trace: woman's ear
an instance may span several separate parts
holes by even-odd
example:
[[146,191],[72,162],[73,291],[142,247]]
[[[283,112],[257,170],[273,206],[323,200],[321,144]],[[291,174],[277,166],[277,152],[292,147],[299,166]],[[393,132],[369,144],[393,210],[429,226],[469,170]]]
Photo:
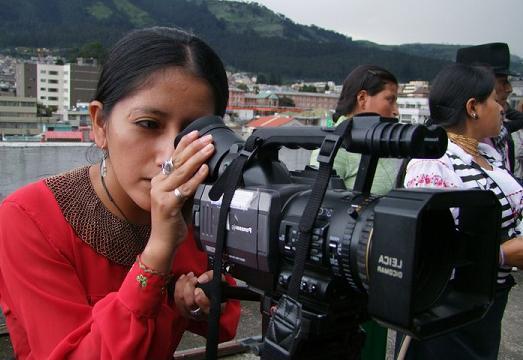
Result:
[[478,114],[476,110],[477,104],[477,100],[474,98],[470,98],[466,103],[465,108],[466,106],[467,116],[470,117],[474,119],[478,119]]
[[361,90],[357,93],[356,98],[356,100],[358,108],[358,111],[356,112],[364,112],[366,109],[368,94],[366,90]]
[[106,123],[103,117],[103,104],[96,100],[89,103],[89,112],[92,124],[93,131],[96,145],[101,149],[106,149],[107,145]]

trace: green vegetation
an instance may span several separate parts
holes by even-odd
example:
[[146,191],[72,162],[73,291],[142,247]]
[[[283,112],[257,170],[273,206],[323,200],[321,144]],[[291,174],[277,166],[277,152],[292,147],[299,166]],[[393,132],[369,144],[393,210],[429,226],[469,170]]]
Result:
[[98,60],[98,63],[103,64],[108,54],[108,50],[99,42],[91,42],[86,44],[79,48],[74,48],[70,49],[67,55],[68,62],[76,62],[76,58],[87,58],[85,59],[93,58]]
[[305,92],[316,93],[317,91],[316,87],[312,85],[302,85],[304,86],[300,87],[299,92]]
[[154,24],[154,20],[150,17],[148,13],[134,5],[127,0],[112,0],[117,9],[127,15],[129,20],[134,26],[138,27],[142,27]]
[[[264,75],[266,83],[278,84],[298,80],[330,80],[340,83],[353,68],[362,63],[372,63],[385,67],[394,73],[400,81],[415,80],[430,80],[443,66],[454,60],[457,45],[413,44],[395,46],[385,46],[366,41],[354,41],[349,37],[313,26],[300,25],[255,3],[211,0],[18,0],[14,1],[4,1],[0,15],[0,48],[15,47],[39,47],[68,49],[67,58],[84,54],[103,59],[105,51],[125,33],[133,29],[154,25],[163,26],[176,26],[193,32],[204,39],[220,56],[228,68]],[[513,69],[523,73],[523,60],[514,57]]]
[[255,3],[251,7],[246,8],[241,3],[218,1],[209,1],[207,7],[219,20],[226,22],[229,30],[237,33],[250,32],[254,32],[261,36],[283,36],[284,32],[284,28],[283,24],[284,20],[276,15],[268,9]]
[[98,20],[105,20],[110,18],[113,13],[111,9],[102,3],[100,2],[96,2],[96,3],[86,8],[88,12]]

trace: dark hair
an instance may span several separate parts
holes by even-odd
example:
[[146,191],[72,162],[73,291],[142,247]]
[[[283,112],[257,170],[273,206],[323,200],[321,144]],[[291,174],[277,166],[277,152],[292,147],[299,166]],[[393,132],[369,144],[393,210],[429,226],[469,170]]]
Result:
[[441,126],[445,128],[453,127],[464,122],[467,116],[466,109],[466,104],[469,99],[474,98],[480,103],[485,101],[490,95],[494,89],[495,83],[495,78],[492,70],[486,67],[461,64],[453,64],[446,67],[438,73],[433,81],[429,95],[429,105],[431,117],[427,123]]
[[374,65],[360,65],[350,72],[346,79],[344,80],[341,94],[339,98],[333,118],[334,121],[337,121],[339,117],[353,112],[356,106],[357,95],[360,91],[365,90],[371,96],[375,95],[383,90],[387,83],[398,84],[396,77],[391,73],[385,69]]
[[109,114],[116,103],[136,91],[156,71],[170,67],[180,67],[207,81],[213,91],[215,106],[215,115],[224,116],[228,100],[228,85],[226,73],[222,62],[218,56],[207,44],[197,37],[184,31],[175,28],[159,27],[154,27],[132,31],[117,42],[111,50],[107,60],[104,64],[94,98],[104,104],[103,110],[105,115]]

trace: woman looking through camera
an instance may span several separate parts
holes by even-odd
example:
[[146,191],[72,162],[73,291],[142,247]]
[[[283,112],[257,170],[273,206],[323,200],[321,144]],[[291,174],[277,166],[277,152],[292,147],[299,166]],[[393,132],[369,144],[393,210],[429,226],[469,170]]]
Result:
[[[152,28],[130,32],[115,45],[103,67],[94,99],[89,106],[96,145],[105,153],[101,164],[84,167],[30,184],[9,196],[0,207],[0,296],[17,359],[45,359],[80,358],[171,359],[185,329],[205,335],[209,300],[195,284],[209,281],[212,275],[207,269],[207,255],[196,248],[186,210],[197,187],[207,177],[208,169],[205,163],[214,151],[211,137],[199,137],[197,131],[186,135],[175,149],[173,143],[176,136],[189,122],[204,115],[224,115],[228,97],[228,85],[223,64],[213,50],[196,37],[179,30],[167,28]],[[224,305],[220,335],[221,341],[234,337],[239,316],[239,302],[230,300]]]
[[442,70],[433,81],[429,97],[429,104],[431,115],[430,123],[444,127],[447,132],[449,141],[446,153],[441,159],[414,159],[409,162],[404,181],[405,187],[459,188],[489,190],[497,196],[501,205],[501,230],[498,279],[494,302],[483,319],[449,334],[422,342],[412,341],[406,359],[497,359],[501,333],[501,323],[509,292],[515,281],[510,274],[513,266],[521,267],[523,263],[523,238],[521,238],[521,216],[523,201],[523,189],[505,168],[501,156],[493,147],[480,142],[482,138],[498,136],[502,122],[502,107],[496,102],[495,77],[489,68],[455,64]]

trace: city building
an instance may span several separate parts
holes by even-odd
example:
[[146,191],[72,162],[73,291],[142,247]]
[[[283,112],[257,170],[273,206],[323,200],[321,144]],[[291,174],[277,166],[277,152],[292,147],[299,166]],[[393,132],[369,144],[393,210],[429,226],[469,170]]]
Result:
[[89,64],[82,61],[76,64],[55,65],[53,64],[35,64],[25,63],[17,64],[16,71],[16,83],[17,95],[22,96],[33,96],[37,98],[39,103],[54,109],[59,113],[71,108],[78,102],[87,102],[91,100],[95,92],[98,79],[101,69],[96,63]]
[[305,110],[310,109],[321,109],[334,110],[336,107],[336,105],[340,94],[311,93],[307,92],[293,92],[283,91],[275,93],[279,97],[285,97],[291,99],[293,102],[295,107],[301,109]]
[[428,97],[429,89],[429,83],[426,81],[411,81],[407,83],[399,85],[399,97]]
[[37,68],[36,64],[32,63],[17,63],[15,73],[16,95],[20,97],[28,97],[37,98]]
[[430,117],[430,113],[428,103],[428,97],[398,97],[397,102],[400,114],[399,117],[400,122],[405,123],[420,124],[424,124],[426,120]]
[[37,113],[37,102],[35,97],[0,96],[0,135],[1,139],[5,139],[6,136],[24,136],[29,137],[42,134],[44,123],[47,119],[43,118],[38,118]]

